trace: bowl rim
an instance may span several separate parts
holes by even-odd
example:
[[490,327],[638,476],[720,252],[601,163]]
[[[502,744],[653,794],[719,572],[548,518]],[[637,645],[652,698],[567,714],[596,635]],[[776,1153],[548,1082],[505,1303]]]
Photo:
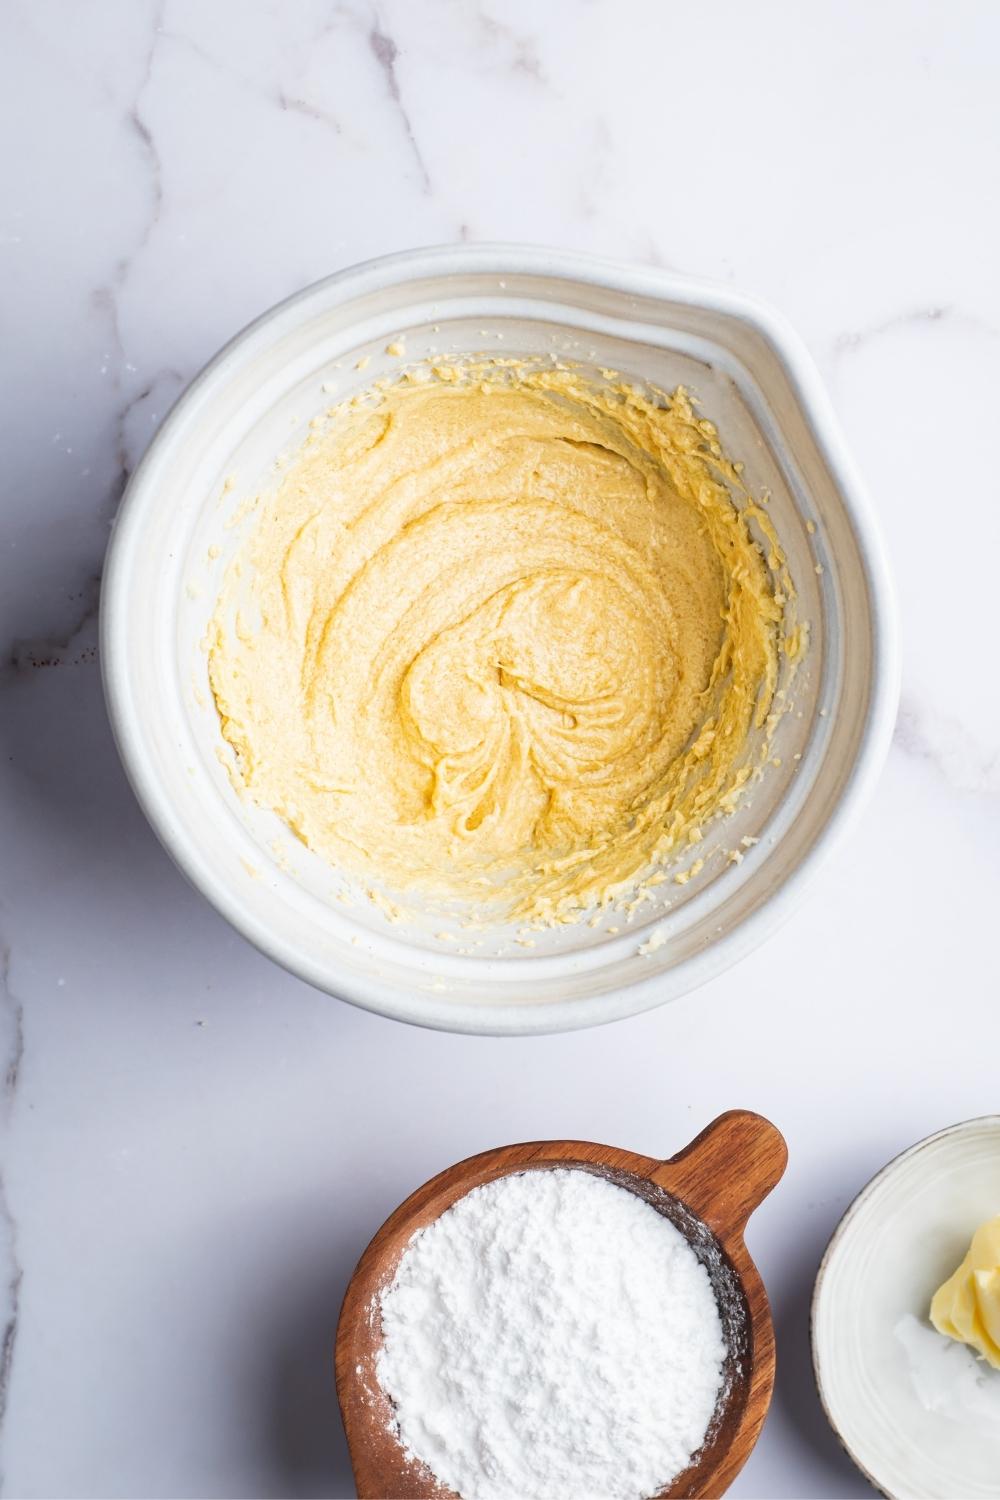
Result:
[[[824,860],[850,832],[877,779],[890,744],[899,696],[900,666],[895,595],[876,515],[848,451],[819,373],[802,340],[781,315],[755,297],[711,281],[576,252],[531,245],[497,242],[472,245],[438,245],[396,252],[348,266],[297,291],[251,321],[222,347],[180,394],[130,478],[111,531],[102,582],[100,608],[100,660],[105,697],[112,731],[128,780],[157,837],[182,873],[238,932],[280,966],[323,991],[369,1011],[433,1029],[491,1035],[543,1034],[603,1024],[639,1013],[687,993],[724,971],[772,935],[791,914]],[[322,295],[340,302],[426,276],[473,274],[543,275],[569,283],[581,281],[622,294],[699,307],[749,325],[776,354],[836,485],[856,537],[872,615],[872,667],[870,699],[855,758],[833,807],[795,870],[731,931],[668,970],[598,995],[544,1004],[514,997],[490,1002],[451,999],[353,974],[340,975],[288,942],[252,914],[177,823],[170,800],[147,763],[125,663],[131,554],[140,540],[146,511],[156,503],[156,469],[176,430],[257,334]]]
[[850,1442],[832,1414],[824,1385],[823,1361],[818,1334],[819,1303],[832,1259],[857,1214],[880,1185],[908,1160],[922,1153],[944,1138],[960,1135],[984,1126],[1000,1127],[1000,1113],[977,1116],[943,1127],[898,1152],[870,1177],[854,1197],[838,1221],[825,1248],[815,1279],[809,1313],[809,1333],[813,1379],[822,1410],[837,1441],[855,1466],[876,1492],[887,1500],[903,1500],[880,1483],[853,1449]]

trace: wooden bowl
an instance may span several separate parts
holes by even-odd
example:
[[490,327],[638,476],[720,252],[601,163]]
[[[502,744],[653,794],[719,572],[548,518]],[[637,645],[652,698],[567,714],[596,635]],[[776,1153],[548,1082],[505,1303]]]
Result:
[[378,1295],[393,1278],[401,1255],[412,1235],[477,1186],[509,1174],[566,1166],[594,1172],[641,1196],[683,1232],[709,1274],[719,1306],[728,1350],[722,1391],[703,1446],[661,1497],[715,1497],[724,1493],[746,1461],[760,1433],[770,1401],[775,1365],[773,1330],[766,1293],[742,1238],[748,1217],[781,1178],[788,1156],[783,1136],[766,1119],[747,1111],[731,1111],[719,1117],[680,1153],[665,1162],[609,1146],[577,1141],[534,1142],[493,1149],[454,1165],[418,1189],[390,1216],[366,1249],[349,1284],[341,1312],[336,1341],[336,1384],[360,1500],[438,1500],[452,1496],[421,1463],[408,1455],[392,1433],[392,1405],[377,1381],[375,1364],[382,1337]]

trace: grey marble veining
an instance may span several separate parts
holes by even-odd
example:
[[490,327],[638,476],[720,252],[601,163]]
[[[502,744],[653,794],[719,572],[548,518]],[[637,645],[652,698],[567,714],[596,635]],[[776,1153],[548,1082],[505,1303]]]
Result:
[[[1000,11],[972,0],[953,6],[836,4],[743,6],[720,0],[689,10],[610,0],[345,0],[91,0],[9,0],[0,10],[2,336],[0,606],[0,1468],[6,1496],[347,1496],[351,1484],[329,1376],[332,1332],[349,1269],[380,1220],[422,1179],[458,1157],[508,1140],[575,1134],[665,1155],[733,1104],[767,1112],[790,1138],[790,1173],[752,1227],[751,1244],[772,1293],[781,1356],[773,1414],[734,1495],[844,1497],[870,1493],[829,1434],[811,1388],[806,1322],[812,1276],[831,1227],[861,1184],[892,1152],[945,1123],[996,1109],[998,970],[993,935],[1000,884],[1000,705],[994,647],[1000,516],[993,446],[1000,357],[1000,212],[994,191]],[[369,1017],[312,992],[248,949],[182,880],[144,823],[115,756],[100,693],[95,617],[107,533],[128,478],[175,397],[215,350],[261,310],[317,277],[375,253],[457,238],[527,240],[601,252],[729,281],[771,299],[799,326],[819,363],[882,518],[897,579],[904,638],[904,694],[893,751],[862,828],[819,876],[809,899],[773,943],[684,1002],[601,1032],[512,1043],[428,1034]]]

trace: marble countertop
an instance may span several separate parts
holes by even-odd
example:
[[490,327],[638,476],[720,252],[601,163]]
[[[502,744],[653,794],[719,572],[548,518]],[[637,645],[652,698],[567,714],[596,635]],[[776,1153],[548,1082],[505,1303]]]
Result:
[[[0,1462],[7,1496],[345,1496],[353,1493],[331,1382],[331,1338],[346,1277],[374,1228],[416,1184],[457,1157],[512,1139],[576,1135],[669,1155],[722,1109],[740,1104],[771,1116],[790,1140],[789,1174],[752,1223],[749,1241],[772,1295],[780,1351],[777,1390],[764,1437],[731,1493],[744,1497],[852,1497],[871,1493],[827,1429],[810,1380],[806,1309],[820,1253],[844,1206],[887,1157],[938,1126],[999,1108],[1000,695],[994,647],[1000,519],[993,443],[1000,374],[1000,209],[995,188],[1000,10],[987,0],[784,3],[717,0],[692,8],[612,0],[7,0],[0,13],[2,484],[0,726],[0,1109]],[[474,1039],[411,1030],[336,1003],[284,974],[240,940],[172,868],[131,797],[108,733],[96,659],[95,612],[106,534],[127,477],[176,394],[219,345],[262,309],[326,272],[393,248],[463,239],[523,240],[581,248],[722,279],[770,299],[799,327],[820,365],[883,522],[898,582],[904,641],[903,703],[888,765],[863,823],[780,935],[734,970],[676,1004],[600,1031],[526,1040]]]

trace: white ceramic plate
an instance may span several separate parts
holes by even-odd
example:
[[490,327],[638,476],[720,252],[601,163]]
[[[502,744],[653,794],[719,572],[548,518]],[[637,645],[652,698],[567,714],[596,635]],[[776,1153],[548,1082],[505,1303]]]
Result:
[[[322,989],[392,1017],[448,1029],[500,1033],[554,1031],[616,1019],[684,993],[736,960],[776,927],[870,791],[890,739],[899,691],[894,605],[877,529],[809,356],[780,318],[729,289],[551,250],[479,245],[416,251],[340,272],[269,312],[231,343],[194,382],[163,425],[129,485],[110,544],[102,602],[101,654],[110,715],[125,766],[148,817],[180,867],[227,919],[271,957]],[[438,913],[394,923],[294,838],[274,814],[241,800],[229,779],[202,646],[226,568],[242,544],[255,500],[275,482],[276,460],[303,440],[313,417],[378,376],[399,372],[386,344],[404,339],[407,361],[484,351],[570,359],[669,390],[682,382],[699,396],[756,492],[766,491],[810,630],[810,647],[772,745],[778,761],[722,828],[712,830],[704,866],[685,886],[665,883],[633,923],[605,918],[539,933],[532,947],[519,946],[514,929],[492,929],[471,953]],[[739,864],[725,856],[742,842],[748,852]]]
[[813,1359],[820,1395],[830,1421],[849,1454],[877,1488],[893,1500],[977,1500],[1000,1496],[1000,1373],[975,1358],[967,1348],[936,1333],[926,1317],[933,1292],[960,1262],[976,1227],[1000,1211],[1000,1115],[955,1125],[913,1146],[883,1169],[855,1200],[833,1236],[818,1274],[812,1316]]

